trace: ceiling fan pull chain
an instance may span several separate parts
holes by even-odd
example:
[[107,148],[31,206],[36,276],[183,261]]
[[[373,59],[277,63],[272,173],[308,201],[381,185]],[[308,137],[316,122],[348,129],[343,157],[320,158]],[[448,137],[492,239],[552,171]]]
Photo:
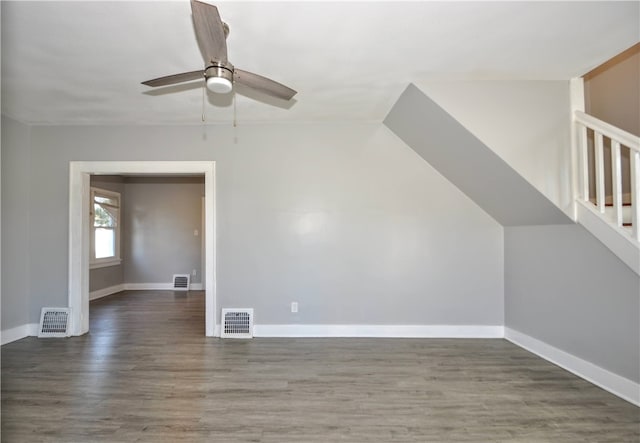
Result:
[[205,86],[203,84],[202,93],[202,122],[204,123],[206,119],[205,118],[205,94],[206,94],[205,90]]
[[233,99],[234,110],[233,121],[233,126],[234,128],[237,127],[237,105],[236,107],[237,100],[237,96],[234,92]]

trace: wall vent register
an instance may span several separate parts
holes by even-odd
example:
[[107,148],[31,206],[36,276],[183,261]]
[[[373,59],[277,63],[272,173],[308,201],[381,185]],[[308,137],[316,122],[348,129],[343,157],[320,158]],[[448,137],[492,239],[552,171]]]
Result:
[[190,285],[190,274],[177,274],[173,276],[173,290],[178,291],[189,291]]
[[253,309],[222,309],[222,321],[221,338],[253,338]]
[[42,308],[41,313],[38,335],[39,338],[60,337],[67,337],[68,335],[69,308]]

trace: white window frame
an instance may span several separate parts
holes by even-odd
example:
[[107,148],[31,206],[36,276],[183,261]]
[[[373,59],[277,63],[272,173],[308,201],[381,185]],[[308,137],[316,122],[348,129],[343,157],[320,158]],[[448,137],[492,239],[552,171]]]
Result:
[[[90,259],[89,268],[92,269],[120,265],[122,261],[120,253],[121,235],[122,205],[121,194],[117,192],[91,186],[90,191]],[[113,257],[95,258],[95,237],[94,214],[94,204],[96,195],[103,196],[109,198],[117,199],[118,203],[118,215],[116,221],[114,230],[115,238],[115,254]]]

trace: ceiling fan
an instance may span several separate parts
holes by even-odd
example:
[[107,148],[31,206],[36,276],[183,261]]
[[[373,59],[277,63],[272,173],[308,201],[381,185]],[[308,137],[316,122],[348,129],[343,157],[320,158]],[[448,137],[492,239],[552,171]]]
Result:
[[227,54],[226,38],[229,31],[228,25],[222,22],[216,6],[196,0],[191,0],[191,5],[195,31],[197,39],[204,57],[205,69],[166,76],[142,82],[142,84],[153,87],[165,86],[204,78],[208,89],[215,93],[227,93],[231,91],[235,82],[277,98],[289,100],[296,94],[295,90],[263,76],[236,68],[228,61]]

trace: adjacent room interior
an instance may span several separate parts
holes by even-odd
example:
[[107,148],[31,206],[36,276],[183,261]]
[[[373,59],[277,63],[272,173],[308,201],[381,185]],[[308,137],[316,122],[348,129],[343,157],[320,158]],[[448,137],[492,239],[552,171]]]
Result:
[[[205,243],[204,238],[204,176],[147,176],[93,175],[90,179],[91,193],[93,205],[91,215],[94,221],[89,238],[91,244],[89,258],[89,300],[94,300],[126,290],[150,291],[169,290],[184,295],[204,290]],[[177,282],[186,277],[185,287]],[[205,329],[202,323],[202,334]]]

